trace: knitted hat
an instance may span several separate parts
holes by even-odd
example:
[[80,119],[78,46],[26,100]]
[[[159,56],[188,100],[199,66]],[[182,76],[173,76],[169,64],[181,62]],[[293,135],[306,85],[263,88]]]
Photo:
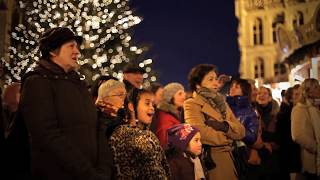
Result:
[[168,147],[172,147],[176,148],[181,151],[185,151],[189,143],[194,136],[197,132],[200,132],[199,129],[189,124],[177,124],[167,130],[168,138]]
[[166,103],[171,103],[171,100],[174,96],[179,90],[184,90],[184,87],[179,83],[177,83],[173,82],[175,83],[170,83],[165,86],[163,90],[162,96],[161,97],[161,101],[168,102]]
[[47,58],[50,52],[50,51],[55,50],[55,49],[60,47],[61,46],[65,43],[71,40],[75,40],[78,44],[79,45],[82,43],[83,39],[81,36],[76,36],[69,28],[63,27],[54,27],[56,28],[47,29],[49,30],[45,31],[39,41],[40,47],[39,45],[40,52],[41,50],[42,57]]

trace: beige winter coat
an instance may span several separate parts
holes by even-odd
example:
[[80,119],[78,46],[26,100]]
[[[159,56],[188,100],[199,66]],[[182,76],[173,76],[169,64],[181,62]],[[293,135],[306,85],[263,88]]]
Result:
[[[294,141],[298,143],[301,147],[302,153],[301,151],[302,166],[304,171],[311,173],[318,173],[319,176],[320,168],[320,149],[319,145],[320,141],[320,110],[314,107],[308,100],[306,104],[298,103],[293,109],[291,115],[292,122],[291,123],[292,133],[292,137]],[[318,153],[318,158],[317,156]]]
[[243,125],[236,119],[228,105],[227,106],[227,121],[229,125],[229,132],[225,133],[221,131],[217,131],[210,127],[205,124],[205,116],[222,121],[222,115],[218,111],[214,109],[200,96],[194,93],[192,98],[185,101],[184,105],[185,115],[185,119],[186,123],[190,123],[200,129],[201,137],[202,144],[212,145],[211,154],[212,158],[216,164],[216,168],[209,171],[209,179],[214,180],[237,180],[236,172],[235,168],[233,164],[231,152],[231,145],[233,140],[238,140],[242,139],[245,135],[245,129]]

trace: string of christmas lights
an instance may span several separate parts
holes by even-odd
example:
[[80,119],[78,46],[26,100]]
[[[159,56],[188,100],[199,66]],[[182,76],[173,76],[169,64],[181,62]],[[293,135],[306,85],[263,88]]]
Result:
[[84,38],[84,42],[80,47],[82,54],[78,64],[82,65],[80,71],[89,83],[101,75],[108,74],[121,79],[123,75],[122,70],[123,66],[129,62],[139,63],[139,66],[145,69],[147,73],[143,75],[147,84],[157,80],[151,67],[152,59],[142,59],[142,55],[149,48],[146,46],[139,47],[132,45],[131,28],[141,22],[141,18],[132,14],[127,0],[40,0],[28,2],[24,1],[19,1],[19,9],[25,13],[20,24],[12,30],[12,42],[9,48],[9,60],[2,59],[5,65],[6,79],[6,85],[12,82],[21,80],[21,76],[35,67],[35,63],[40,59],[40,54],[37,41],[42,33],[47,29],[51,27],[63,26],[68,27],[73,30],[76,34]]

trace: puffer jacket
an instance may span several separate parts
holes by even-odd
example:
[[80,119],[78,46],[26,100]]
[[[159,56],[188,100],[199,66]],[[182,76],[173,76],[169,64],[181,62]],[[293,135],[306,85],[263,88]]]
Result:
[[245,136],[243,139],[246,145],[251,145],[256,141],[258,133],[259,127],[259,120],[257,114],[255,110],[251,105],[247,96],[237,96],[233,97],[229,95],[226,99],[226,100],[233,112],[236,117],[240,119],[240,121],[243,125],[244,126],[246,131]]

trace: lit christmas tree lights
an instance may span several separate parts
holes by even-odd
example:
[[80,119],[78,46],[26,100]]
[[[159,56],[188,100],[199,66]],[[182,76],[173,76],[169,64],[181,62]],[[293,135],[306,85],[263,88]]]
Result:
[[133,45],[130,34],[132,27],[140,23],[141,18],[132,14],[127,0],[39,0],[37,1],[19,1],[19,9],[25,13],[20,24],[12,30],[12,42],[9,48],[9,60],[2,59],[5,65],[4,70],[6,77],[6,83],[8,84],[12,82],[21,80],[21,76],[35,67],[35,63],[40,59],[40,54],[37,41],[42,33],[50,27],[64,26],[70,28],[78,35],[84,37],[84,42],[80,47],[82,56],[78,59],[81,66],[80,72],[85,75],[86,82],[94,81],[100,74],[108,74],[118,78],[122,78],[122,69],[125,64],[129,62],[137,63],[146,70],[145,78],[147,83],[157,80],[151,68],[152,59],[143,59],[143,53],[147,50],[147,46],[138,47]]

